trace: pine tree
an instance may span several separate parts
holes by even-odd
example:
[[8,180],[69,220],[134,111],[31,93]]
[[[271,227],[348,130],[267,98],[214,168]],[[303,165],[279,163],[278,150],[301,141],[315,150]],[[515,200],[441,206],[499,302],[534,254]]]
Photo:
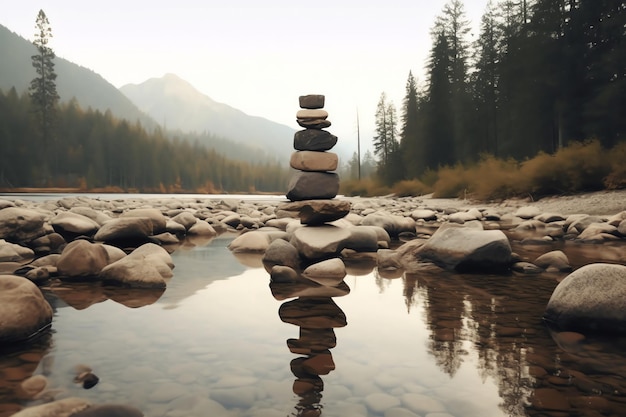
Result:
[[403,101],[402,114],[402,123],[400,135],[400,146],[403,157],[403,162],[406,169],[406,178],[416,178],[424,171],[426,164],[423,157],[424,153],[424,146],[420,123],[419,112],[419,101],[416,82],[411,71],[409,73],[405,89],[405,96]]
[[42,141],[41,149],[43,153],[43,178],[47,181],[50,175],[49,168],[49,163],[50,145],[55,139],[55,111],[59,98],[56,87],[56,74],[54,70],[54,62],[55,54],[48,44],[52,35],[52,31],[48,20],[43,10],[40,10],[36,20],[36,28],[35,39],[33,43],[37,49],[37,54],[32,56],[32,64],[36,71],[37,75],[31,82],[29,91],[31,99],[38,115],[39,125]]

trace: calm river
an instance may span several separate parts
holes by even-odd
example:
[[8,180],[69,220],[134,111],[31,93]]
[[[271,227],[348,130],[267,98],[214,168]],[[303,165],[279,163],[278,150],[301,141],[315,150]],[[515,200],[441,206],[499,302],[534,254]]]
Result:
[[[381,277],[370,264],[349,265],[344,296],[292,298],[288,291],[274,291],[259,256],[236,257],[225,247],[236,235],[227,233],[209,241],[188,241],[171,253],[176,267],[165,292],[109,288],[98,285],[52,283],[42,289],[55,310],[51,334],[25,346],[0,351],[0,417],[9,416],[25,406],[39,403],[20,399],[19,382],[33,374],[45,374],[55,399],[77,396],[99,403],[120,403],[134,405],[150,417],[289,416],[480,417],[523,416],[626,416],[626,339],[590,337],[582,341],[573,334],[552,334],[542,323],[541,316],[552,291],[564,274],[490,276],[449,274],[428,274]],[[623,251],[624,246],[595,248],[567,245],[562,248],[575,266],[601,260],[602,252]],[[101,380],[89,390],[72,380],[78,364],[88,365]],[[552,248],[515,246],[516,251],[529,259]]]

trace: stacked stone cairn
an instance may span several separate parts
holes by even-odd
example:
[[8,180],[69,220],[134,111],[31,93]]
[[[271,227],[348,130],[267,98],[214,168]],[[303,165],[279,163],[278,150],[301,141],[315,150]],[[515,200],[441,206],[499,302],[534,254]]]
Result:
[[305,129],[294,133],[294,147],[296,151],[291,155],[290,166],[297,171],[292,177],[288,187],[287,198],[292,201],[316,199],[331,199],[335,197],[339,189],[339,177],[335,171],[338,165],[338,155],[328,151],[334,147],[338,138],[326,130],[332,124],[328,119],[328,112],[323,109],[326,97],[322,95],[306,95],[299,97],[300,109],[296,116],[298,124]]

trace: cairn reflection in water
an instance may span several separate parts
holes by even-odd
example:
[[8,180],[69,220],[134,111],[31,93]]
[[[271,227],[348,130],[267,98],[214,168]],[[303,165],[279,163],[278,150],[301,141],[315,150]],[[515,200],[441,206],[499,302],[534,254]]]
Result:
[[277,300],[298,297],[282,304],[279,309],[279,316],[282,321],[299,327],[299,337],[287,339],[287,346],[292,353],[300,356],[292,360],[290,364],[291,371],[296,378],[293,384],[293,392],[301,398],[295,407],[295,416],[302,417],[311,417],[321,415],[321,403],[324,384],[321,375],[327,375],[336,368],[330,350],[336,346],[336,338],[334,329],[346,326],[347,322],[345,314],[337,304],[333,301],[332,297],[347,295],[350,289],[342,279],[338,282],[326,281],[324,286],[301,276],[298,281],[290,283],[273,281],[270,285],[272,293]]

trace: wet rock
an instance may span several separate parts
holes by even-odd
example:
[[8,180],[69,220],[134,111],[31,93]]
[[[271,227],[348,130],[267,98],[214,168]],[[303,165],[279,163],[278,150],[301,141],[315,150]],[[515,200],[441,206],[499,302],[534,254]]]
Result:
[[581,332],[603,332],[617,334],[626,334],[626,266],[612,264],[596,263],[584,266],[570,274],[560,282],[553,292],[545,311],[544,317],[549,323],[562,330],[569,330]]
[[87,408],[92,404],[88,401],[80,398],[71,397],[60,400],[27,408],[26,408],[15,414],[11,417],[70,417],[78,415],[79,412]]
[[[180,235],[181,236],[187,233],[188,228],[187,230],[186,226],[180,223],[174,221],[170,219],[170,220],[167,221],[166,226],[166,233],[171,233],[178,236]],[[189,226],[189,228],[196,224],[195,223],[198,219],[194,217],[193,222],[194,223]]]
[[416,224],[414,218],[395,215],[391,215],[386,213],[374,212],[376,213],[366,214],[360,224],[364,226],[377,226],[382,228],[392,237],[396,237],[403,232],[410,232],[415,233],[416,229]]
[[58,233],[54,232],[55,233],[49,233],[45,235],[33,240],[28,244],[33,250],[37,254],[41,254],[55,252],[60,252],[61,250],[67,243],[64,237]]
[[[38,285],[43,283],[49,280],[51,275],[51,270],[47,267],[37,267],[27,271],[23,276],[28,279],[32,282]],[[56,268],[53,269],[56,271]]]
[[37,286],[25,278],[12,275],[0,275],[0,344],[22,341],[30,338],[49,328],[52,320],[52,309]]
[[612,237],[617,237],[619,234],[618,229],[614,226],[607,223],[592,223],[585,228],[577,237],[579,240],[586,241],[596,241],[600,242],[606,240],[611,240],[611,237],[605,235],[612,235]]
[[431,262],[445,269],[450,270],[473,272],[482,272],[501,271],[509,269],[512,263],[512,255],[510,243],[502,231],[498,230],[484,230],[462,227],[441,227],[426,243],[417,250],[415,254],[421,261]]
[[534,274],[538,274],[544,271],[544,269],[532,263],[526,262],[517,262],[513,264],[511,269],[516,272],[517,272],[529,275]]
[[109,262],[109,257],[106,249],[102,244],[92,243],[86,240],[81,239],[71,242],[66,246],[57,262],[57,269],[59,274],[62,279],[71,280],[96,280],[99,273]]
[[271,268],[270,275],[270,279],[272,283],[294,283],[299,280],[299,276],[297,272],[292,268],[288,266],[276,265]]
[[313,264],[306,268],[303,272],[304,277],[320,284],[323,285],[335,286],[342,282],[346,275],[346,270],[343,261],[339,258],[333,258]]
[[29,209],[16,207],[8,207],[0,210],[0,239],[4,239],[12,243],[28,242],[46,234],[44,227],[44,215],[37,211]]
[[539,267],[544,269],[549,272],[555,272],[553,271],[564,272],[568,272],[572,270],[572,268],[567,257],[565,253],[559,250],[555,250],[546,253],[536,258],[533,263]]
[[166,285],[164,278],[168,278],[173,275],[171,270],[173,267],[171,256],[162,247],[149,243],[142,246],[134,250],[131,254],[103,268],[99,275],[100,279],[105,283],[115,284],[137,288],[164,288]]
[[300,268],[300,257],[296,248],[288,242],[282,239],[274,239],[269,245],[263,256],[262,260],[267,269],[271,270],[274,265],[286,266],[296,270]]

